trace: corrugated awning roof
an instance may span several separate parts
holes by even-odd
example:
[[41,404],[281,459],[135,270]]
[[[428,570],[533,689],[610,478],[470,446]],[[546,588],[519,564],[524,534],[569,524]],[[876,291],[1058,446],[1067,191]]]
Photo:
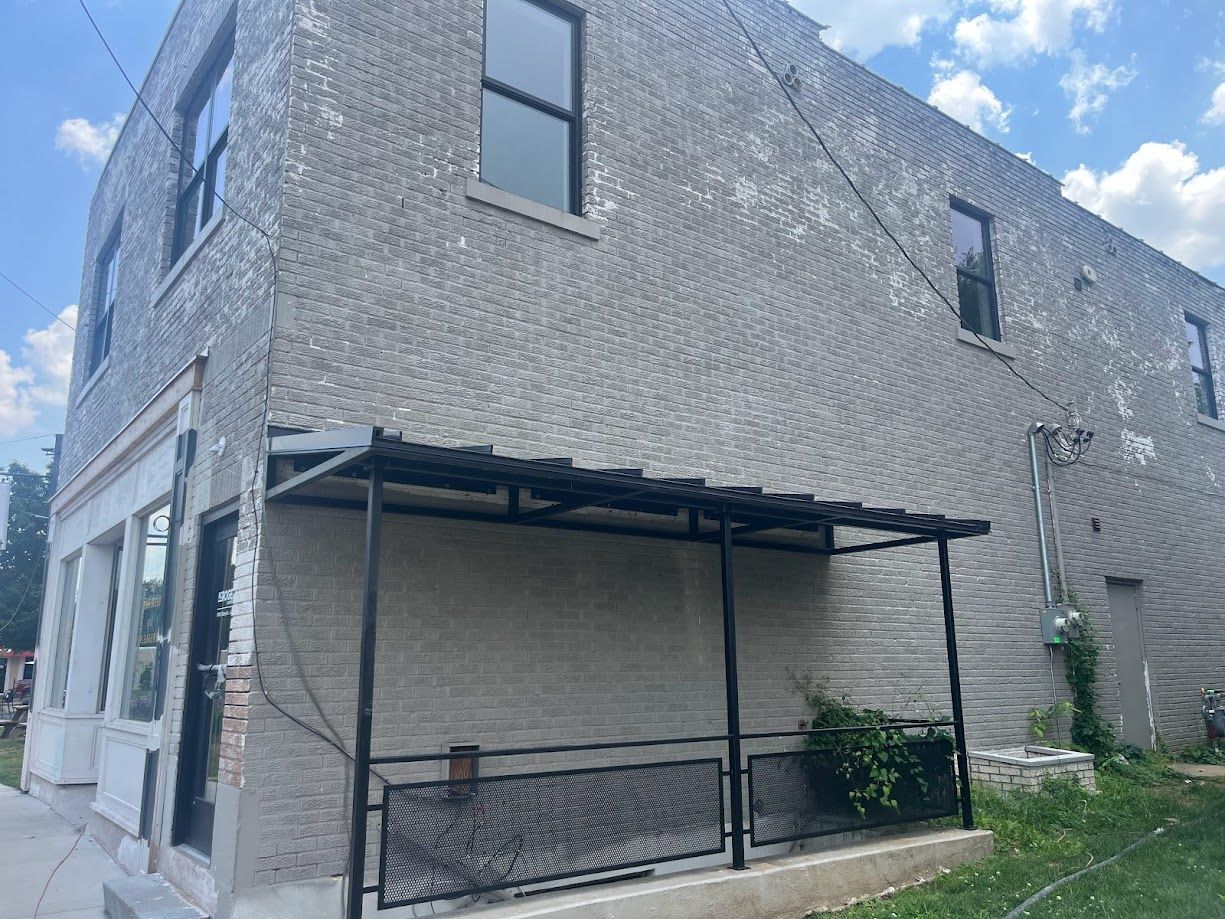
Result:
[[[718,521],[727,513],[737,545],[834,554],[982,535],[990,532],[989,521],[910,513],[898,508],[866,507],[857,502],[821,501],[813,494],[770,493],[757,486],[714,486],[699,478],[653,478],[639,468],[582,468],[568,458],[529,458],[501,455],[491,446],[444,447],[405,441],[400,433],[373,427],[355,427],[323,432],[272,436],[266,501],[356,508],[365,506],[355,488],[376,462],[382,464],[389,489],[384,502],[387,511],[525,525],[535,525],[698,541],[718,539]],[[835,528],[892,534],[887,541],[835,546]],[[770,542],[745,537],[770,533]]]

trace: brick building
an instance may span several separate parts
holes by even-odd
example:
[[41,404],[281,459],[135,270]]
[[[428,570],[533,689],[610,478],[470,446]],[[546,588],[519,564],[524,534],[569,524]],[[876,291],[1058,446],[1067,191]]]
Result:
[[[378,426],[435,448],[491,443],[507,457],[572,458],[574,468],[642,468],[650,479],[688,479],[991,521],[991,535],[952,544],[966,729],[972,748],[1014,747],[1026,737],[1027,711],[1067,692],[1038,620],[1044,602],[1027,431],[1066,418],[1001,364],[1078,411],[1096,436],[1086,461],[1051,472],[1066,580],[1093,614],[1105,648],[1100,688],[1105,716],[1125,739],[1181,745],[1199,738],[1198,687],[1222,681],[1225,426],[1218,418],[1211,368],[1225,366],[1225,291],[1065,199],[1056,180],[822,45],[819,27],[776,0],[733,0],[768,69],[723,4],[680,0],[470,1],[184,0],[141,88],[177,148],[135,107],[101,176],[90,212],[76,357],[58,494],[26,776],[33,793],[88,816],[92,832],[132,871],[158,871],[219,917],[275,890],[334,902],[347,863],[353,752],[362,622],[363,518],[342,500],[268,503],[269,436]],[[372,748],[377,756],[722,733],[727,722],[718,551],[709,542],[490,524],[460,515],[390,516],[384,525]],[[939,577],[930,545],[841,557],[772,552],[738,548],[739,690],[745,731],[793,728],[806,714],[794,677],[808,674],[864,704],[904,714],[951,710]],[[962,310],[960,321],[881,231],[792,107],[787,92],[942,295]],[[387,765],[391,782],[456,777],[442,762]],[[578,752],[530,757],[531,766],[593,766],[608,757]],[[377,814],[366,846],[373,871],[379,844]],[[523,766],[482,760],[482,776]]]

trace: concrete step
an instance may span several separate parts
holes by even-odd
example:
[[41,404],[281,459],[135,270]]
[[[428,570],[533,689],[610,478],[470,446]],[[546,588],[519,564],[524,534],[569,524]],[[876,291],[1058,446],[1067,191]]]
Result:
[[713,915],[743,919],[795,919],[817,911],[837,910],[855,899],[870,897],[932,879],[942,871],[989,856],[994,846],[991,832],[947,829],[894,835],[821,852],[754,861],[746,871],[711,868],[522,899],[463,912],[472,919],[662,919],[708,919]]
[[207,919],[207,915],[184,900],[161,875],[142,875],[107,881],[103,885],[105,912],[109,919]]

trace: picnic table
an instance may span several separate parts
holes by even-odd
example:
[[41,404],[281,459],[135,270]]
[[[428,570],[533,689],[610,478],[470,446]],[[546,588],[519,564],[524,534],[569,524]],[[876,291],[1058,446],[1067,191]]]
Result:
[[29,705],[13,705],[13,715],[8,719],[0,721],[0,739],[7,739],[18,730],[24,732],[26,725],[29,709]]

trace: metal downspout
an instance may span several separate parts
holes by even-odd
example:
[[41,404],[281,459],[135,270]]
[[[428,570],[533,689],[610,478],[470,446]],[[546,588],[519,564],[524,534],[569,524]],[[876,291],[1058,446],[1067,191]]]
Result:
[[1036,437],[1043,428],[1042,423],[1035,423],[1030,429],[1028,434],[1032,481],[1032,488],[1042,570],[1045,603],[1049,608],[1054,602],[1051,579],[1045,520],[1040,485],[1040,478]]
[[[1042,423],[1035,423],[1030,427],[1028,435],[1034,506],[1040,552],[1045,604],[1048,608],[1054,604],[1044,513],[1040,484],[1040,477],[1036,438],[1043,429]],[[1052,702],[1052,706],[1058,703],[1058,699],[1053,646],[1048,646],[1048,652]]]

